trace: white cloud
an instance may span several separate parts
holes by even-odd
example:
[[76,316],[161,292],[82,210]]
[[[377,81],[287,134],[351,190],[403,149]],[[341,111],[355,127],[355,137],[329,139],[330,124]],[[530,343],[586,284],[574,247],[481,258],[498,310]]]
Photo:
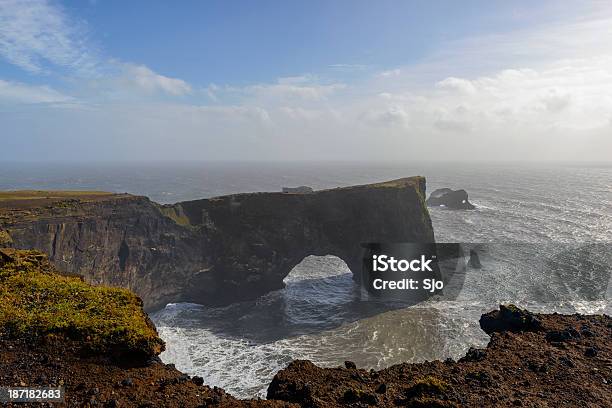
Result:
[[468,80],[460,78],[453,77],[449,77],[435,84],[435,86],[440,89],[447,89],[452,91],[456,91],[468,94],[475,92],[475,88],[472,82]]
[[177,96],[190,93],[192,89],[188,83],[180,79],[168,77],[157,73],[153,71],[149,68],[143,65],[139,65],[124,63],[122,79],[125,83],[133,85],[142,90],[149,93],[162,92]]
[[329,68],[340,71],[344,71],[348,72],[353,71],[359,71],[364,70],[369,68],[369,65],[363,64],[344,64],[341,63],[337,64],[333,64],[329,65]]
[[58,7],[44,0],[0,0],[0,55],[13,64],[33,73],[46,72],[45,63],[82,72],[91,72],[94,68],[96,63],[89,48],[85,47],[83,43],[84,31],[83,25],[73,20],[69,21],[63,11]]
[[74,98],[65,95],[55,90],[48,86],[35,86],[27,85],[22,83],[0,80],[0,101],[12,103],[16,103],[37,104],[42,103],[49,104],[74,102]]
[[[79,142],[85,133],[109,150],[107,139],[120,146],[106,155],[112,159],[115,151],[128,155],[142,154],[146,158],[281,159],[435,159],[498,160],[505,159],[612,160],[612,51],[612,20],[602,14],[594,18],[543,25],[531,29],[452,42],[420,63],[390,69],[349,85],[308,74],[281,78],[272,82],[239,87],[211,84],[205,88],[194,88],[183,80],[157,73],[148,66],[115,61],[105,62],[104,77],[91,80],[91,89],[74,80],[80,98],[96,101],[92,109],[41,113],[45,108],[36,107],[36,120],[20,120],[19,114],[6,119],[3,125],[26,136],[34,121],[40,129],[57,129],[57,135],[70,134],[71,140]],[[52,88],[0,81],[0,99],[33,103],[69,102],[69,98]],[[31,45],[27,41],[0,54],[23,67],[35,71],[41,60],[52,60],[33,51],[22,51]],[[164,96],[180,96],[192,94],[181,103],[169,104]],[[81,50],[72,41],[67,49]]]
[[286,77],[282,77],[277,79],[278,84],[285,85],[297,85],[310,83],[316,81],[316,77],[312,75],[308,74],[303,75]]
[[261,125],[266,125],[271,123],[270,115],[267,110],[259,107],[231,106],[199,106],[195,107],[188,107],[187,109],[199,115],[199,120],[209,120],[213,119],[221,122],[234,123],[237,121],[241,121],[249,123],[257,123]]
[[385,97],[372,100],[372,110],[379,118],[387,116],[390,122],[397,122],[398,111],[404,117],[418,118],[421,127],[434,126],[444,131],[469,130],[495,131],[483,137],[496,138],[495,133],[506,136],[509,129],[523,129],[533,133],[550,129],[583,130],[601,127],[608,121],[609,116],[604,112],[612,112],[612,56],[587,59],[559,61],[540,69],[521,69],[503,70],[493,75],[478,77],[474,79],[449,77],[436,83],[433,89],[414,92],[385,93]]
[[400,75],[402,71],[398,68],[390,70],[388,70],[378,73],[378,76],[384,78],[392,77],[396,77]]
[[262,103],[269,103],[271,102],[284,104],[290,101],[321,101],[333,95],[339,91],[346,88],[346,85],[340,83],[324,84],[318,83],[314,77],[308,76],[278,78],[277,83],[265,84],[258,84],[245,87],[241,90],[246,96],[254,97]]
[[217,92],[219,91],[219,87],[216,84],[212,83],[204,90],[205,93],[210,100],[214,102],[218,101]]
[[[183,80],[162,75],[144,65],[100,58],[87,38],[86,24],[69,17],[60,6],[47,0],[0,0],[0,56],[9,62],[33,74],[44,74],[59,73],[74,80],[74,76],[89,78],[89,82],[81,81],[80,85],[84,88],[86,83],[92,84],[110,94],[119,94],[126,95],[133,91],[151,94],[162,93],[178,96],[192,92],[191,86]],[[122,89],[104,89],[109,87]],[[66,76],[62,70],[68,71]]]

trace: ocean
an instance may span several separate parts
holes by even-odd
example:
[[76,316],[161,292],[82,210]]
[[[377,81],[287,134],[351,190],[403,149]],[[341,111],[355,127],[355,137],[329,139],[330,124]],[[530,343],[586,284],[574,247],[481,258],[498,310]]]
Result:
[[489,337],[479,329],[478,320],[481,314],[509,302],[541,312],[610,313],[612,254],[612,165],[489,163],[485,164],[387,163],[252,163],[17,164],[0,163],[0,189],[92,189],[145,195],[158,202],[167,203],[240,192],[278,191],[284,186],[307,185],[317,189],[375,182],[415,175],[426,175],[428,192],[444,187],[467,190],[476,210],[460,211],[438,208],[430,209],[437,242],[468,243],[481,249],[482,269],[466,269],[459,295],[451,300],[432,300],[408,307],[364,301],[344,262],[333,256],[307,257],[285,279],[286,287],[251,301],[218,308],[193,304],[170,304],[151,316],[168,347],[161,357],[191,375],[201,375],[207,384],[219,386],[238,397],[265,396],[266,388],[275,373],[294,359],[309,359],[322,366],[340,366],[346,360],[354,361],[358,367],[379,369],[397,363],[461,357],[469,347],[485,347]]

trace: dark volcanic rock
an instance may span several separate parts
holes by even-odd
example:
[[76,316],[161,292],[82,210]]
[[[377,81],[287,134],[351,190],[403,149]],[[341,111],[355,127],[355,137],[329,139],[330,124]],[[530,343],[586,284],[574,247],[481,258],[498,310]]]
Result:
[[382,183],[318,191],[309,194],[259,193],[238,194],[161,206],[144,197],[121,194],[81,193],[71,196],[67,193],[47,193],[30,200],[0,200],[0,229],[14,247],[40,250],[49,254],[51,260],[61,271],[83,275],[87,282],[130,288],[140,296],[148,309],[159,308],[170,302],[193,302],[205,304],[217,304],[252,298],[283,287],[283,278],[308,255],[335,255],[344,260],[358,279],[361,271],[362,242],[435,242],[429,213],[423,204],[425,193],[425,178],[413,177]]
[[[320,368],[308,361],[296,360],[275,376],[268,389],[268,399],[292,402],[304,407],[320,408],[377,406],[382,407],[496,407],[517,406],[540,407],[548,406],[579,407],[609,407],[612,400],[612,388],[609,384],[612,372],[609,362],[612,355],[610,320],[609,316],[551,315],[535,314],[509,306],[505,307],[497,319],[505,323],[506,330],[496,327],[486,350],[472,349],[457,362],[446,363],[437,361],[413,364],[401,363],[379,371],[356,370],[362,374],[355,377],[355,371],[341,368]],[[593,334],[587,347],[578,340],[566,343],[566,348],[561,349],[546,340],[547,333],[576,330],[587,321]],[[498,315],[499,311],[486,314],[482,318]],[[309,392],[306,397],[302,391],[307,383]],[[529,330],[535,326],[538,331]]]
[[500,305],[500,310],[490,312],[481,316],[480,321],[480,327],[488,334],[499,332],[511,331],[515,332],[524,331],[536,331],[541,330],[542,324],[534,314],[526,310],[521,309],[513,305]]
[[[65,394],[65,403],[56,405],[63,407],[88,407],[92,406],[113,407],[195,408],[204,407],[233,408],[300,408],[300,406],[281,401],[240,401],[216,387],[202,385],[203,381],[181,381],[183,374],[174,368],[159,364],[154,366],[128,365],[121,365],[103,355],[84,355],[80,351],[80,343],[63,340],[56,340],[52,343],[45,342],[32,344],[22,341],[9,341],[0,336],[0,371],[2,376],[18,377],[23,385],[31,387],[50,386],[49,383],[38,383],[37,379],[43,377],[61,378],[64,382]],[[46,356],[53,360],[62,360],[62,367],[53,368],[41,363],[41,356]],[[131,381],[129,386],[117,386],[125,380],[128,374]],[[23,406],[51,406],[43,404],[23,404]],[[51,382],[56,387],[58,382]]]
[[[2,249],[0,265],[0,317],[0,379],[8,386],[64,386],[66,399],[62,406],[94,406],[194,408],[199,407],[240,408],[272,408],[397,407],[493,407],[519,405],[523,406],[608,407],[612,398],[610,383],[612,376],[612,322],[608,316],[555,315],[536,315],[509,305],[482,317],[481,326],[493,335],[485,350],[471,348],[457,363],[436,361],[413,364],[398,364],[379,371],[359,369],[350,361],[345,362],[345,367],[321,368],[308,361],[295,361],[275,375],[268,389],[268,400],[238,400],[219,388],[202,385],[202,378],[187,376],[169,364],[149,364],[147,359],[118,359],[96,347],[84,352],[83,346],[93,341],[88,333],[95,333],[98,344],[113,340],[118,332],[102,330],[90,320],[94,317],[83,310],[106,310],[113,324],[126,328],[133,323],[142,323],[132,327],[121,341],[130,344],[134,341],[144,347],[140,333],[148,321],[139,301],[134,304],[126,301],[128,291],[108,288],[94,288],[73,277],[60,276],[40,252]],[[120,296],[106,298],[108,310],[91,301],[98,290],[103,294],[114,292]],[[62,288],[70,282],[72,301],[66,305],[66,291]],[[62,308],[47,307],[58,301],[62,302]],[[22,294],[25,302],[15,301]],[[61,298],[55,290],[64,290]],[[157,347],[152,354],[162,352]],[[54,285],[40,285],[50,281]],[[88,320],[90,327],[82,326]],[[587,329],[590,335],[581,335]],[[15,330],[24,323],[29,325]]]
[[480,261],[478,253],[475,250],[471,249],[470,252],[470,257],[468,263],[468,265],[472,268],[477,269],[481,269],[482,265]]
[[558,342],[556,343],[572,340],[579,339],[580,335],[575,329],[567,328],[563,330],[553,330],[546,333],[546,340],[550,342]]
[[426,204],[431,207],[442,206],[452,209],[473,209],[476,207],[468,201],[468,193],[464,190],[454,190],[446,188],[441,189],[438,189],[431,193],[430,197],[427,199]]
[[345,361],[344,366],[345,364],[345,368],[350,369],[355,369],[357,368],[354,362],[350,361]]

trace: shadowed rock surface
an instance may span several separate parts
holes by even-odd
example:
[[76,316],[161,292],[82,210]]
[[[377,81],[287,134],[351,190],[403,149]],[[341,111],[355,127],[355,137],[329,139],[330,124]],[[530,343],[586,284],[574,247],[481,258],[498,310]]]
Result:
[[425,178],[413,177],[381,183],[318,191],[313,193],[245,193],[161,206],[144,197],[96,192],[0,192],[0,242],[5,246],[40,250],[49,254],[51,260],[61,271],[80,274],[89,282],[129,288],[142,297],[148,309],[160,308],[171,302],[194,302],[204,304],[224,304],[239,300],[250,299],[283,286],[283,278],[308,255],[335,255],[343,260],[358,278],[361,267],[362,242],[434,242],[434,234],[425,201]]
[[431,207],[442,206],[452,209],[473,209],[476,207],[468,201],[468,193],[464,190],[454,190],[446,188],[434,190],[426,201],[427,205]]

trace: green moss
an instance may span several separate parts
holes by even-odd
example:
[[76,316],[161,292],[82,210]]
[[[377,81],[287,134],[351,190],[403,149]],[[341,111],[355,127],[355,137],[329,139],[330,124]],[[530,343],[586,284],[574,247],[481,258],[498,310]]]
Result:
[[513,304],[510,304],[506,305],[500,305],[500,309],[505,309],[510,312],[520,314],[518,313],[522,313],[526,312]]
[[44,255],[36,251],[0,250],[0,335],[12,338],[31,338],[60,336],[83,342],[84,347],[96,352],[133,353],[148,355],[158,354],[164,349],[164,344],[142,308],[142,302],[136,295],[125,289],[89,285],[78,277],[61,275],[56,272]]
[[443,394],[449,390],[449,384],[442,380],[432,376],[427,376],[416,380],[412,386],[406,390],[406,397],[410,399],[415,398],[419,398],[425,396],[434,396]]
[[43,199],[67,199],[72,198],[95,197],[111,196],[114,195],[113,193],[97,191],[54,191],[32,190],[20,190],[18,191],[0,191],[0,201],[11,200],[20,200]]
[[189,218],[185,213],[181,205],[180,204],[171,205],[161,206],[159,208],[162,214],[171,219],[179,225],[184,226],[191,226]]
[[7,246],[11,246],[13,241],[12,240],[12,239],[8,232],[3,230],[0,230],[0,247]]

